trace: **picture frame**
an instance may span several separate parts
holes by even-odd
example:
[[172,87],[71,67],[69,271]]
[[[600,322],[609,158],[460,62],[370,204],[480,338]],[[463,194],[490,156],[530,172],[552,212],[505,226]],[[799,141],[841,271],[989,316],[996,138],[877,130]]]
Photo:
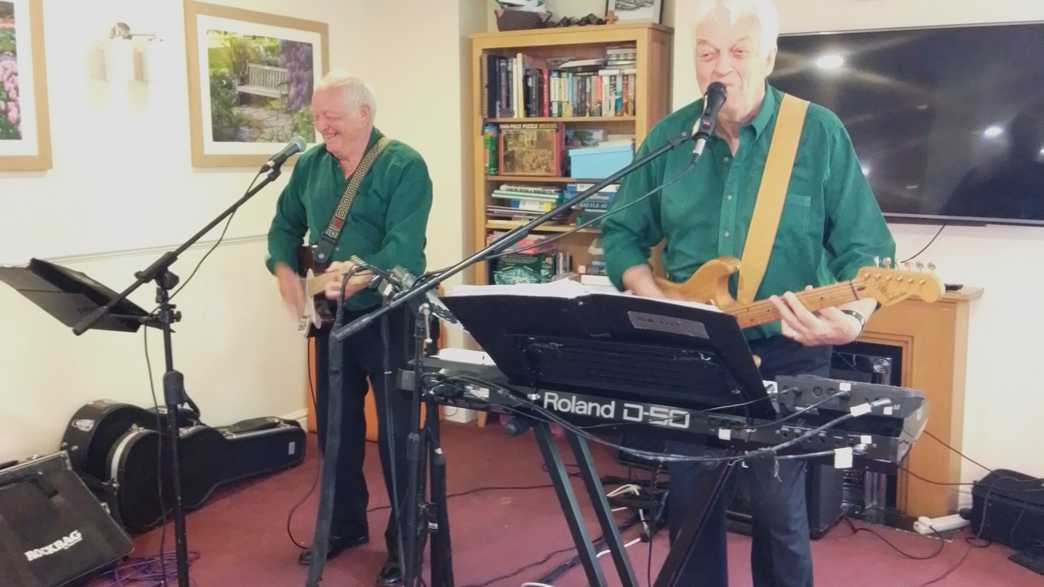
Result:
[[297,134],[313,145],[318,139],[311,122],[310,103],[314,86],[329,69],[329,37],[326,23],[185,0],[185,20],[192,162],[195,167],[243,167],[260,166]]
[[42,0],[0,0],[0,171],[44,171],[52,167],[42,10]]
[[658,24],[662,23],[663,0],[606,0],[606,17],[609,22],[621,24],[640,23],[651,23]]

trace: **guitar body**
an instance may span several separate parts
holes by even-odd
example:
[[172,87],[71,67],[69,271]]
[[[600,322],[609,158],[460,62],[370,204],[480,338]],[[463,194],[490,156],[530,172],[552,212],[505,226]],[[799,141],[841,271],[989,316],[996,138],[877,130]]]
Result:
[[[298,328],[308,337],[315,337],[321,328],[332,326],[335,320],[335,308],[325,297],[322,293],[310,297],[306,290],[306,311]],[[328,264],[322,265],[315,260],[313,245],[302,245],[298,250],[298,260],[299,274],[307,283],[326,271]]]
[[721,309],[726,309],[737,303],[729,291],[729,277],[740,270],[740,260],[734,257],[720,257],[704,263],[686,282],[676,283],[659,277],[655,278],[657,284],[660,288],[669,298],[696,302],[713,305]]

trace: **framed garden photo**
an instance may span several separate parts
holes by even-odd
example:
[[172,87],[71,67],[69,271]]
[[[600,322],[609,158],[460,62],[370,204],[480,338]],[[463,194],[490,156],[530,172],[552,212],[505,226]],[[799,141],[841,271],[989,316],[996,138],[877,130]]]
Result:
[[49,169],[52,164],[50,140],[42,14],[42,0],[0,0],[0,171],[37,171]]
[[662,17],[663,0],[607,0],[607,17],[615,16],[615,22],[622,23],[648,23],[661,24]]
[[328,25],[323,23],[185,0],[185,11],[192,160],[196,167],[259,166],[297,134],[310,144],[318,142],[309,111],[313,87],[328,70]]

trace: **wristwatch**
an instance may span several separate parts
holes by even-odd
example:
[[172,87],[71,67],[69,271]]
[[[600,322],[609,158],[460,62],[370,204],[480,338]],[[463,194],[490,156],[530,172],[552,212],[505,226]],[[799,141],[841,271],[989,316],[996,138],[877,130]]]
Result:
[[841,312],[846,315],[850,316],[854,318],[858,321],[861,330],[865,326],[866,322],[866,318],[859,312],[851,309],[841,309]]

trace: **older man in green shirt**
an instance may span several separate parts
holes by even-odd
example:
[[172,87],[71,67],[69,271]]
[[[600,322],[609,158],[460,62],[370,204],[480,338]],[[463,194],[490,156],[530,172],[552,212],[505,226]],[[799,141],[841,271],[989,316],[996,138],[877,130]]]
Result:
[[[280,196],[268,236],[268,268],[276,275],[283,300],[296,318],[302,316],[304,293],[297,271],[297,250],[307,232],[311,244],[316,244],[326,229],[347,186],[367,152],[375,148],[383,135],[372,125],[377,108],[372,92],[360,79],[333,74],[321,81],[314,92],[311,107],[316,129],[325,141],[299,156],[289,183]],[[394,420],[396,456],[389,452],[386,426],[380,429],[379,449],[389,501],[403,501],[408,470],[405,454],[410,404],[406,394],[384,394],[382,372],[382,343],[378,323],[343,341],[339,357],[329,357],[329,326],[316,336],[317,394],[317,420],[321,440],[325,445],[330,361],[339,361],[343,410],[340,453],[336,469],[336,486],[328,558],[368,541],[367,507],[368,494],[363,472],[365,444],[364,398],[370,383],[376,392],[377,413],[382,423],[388,410]],[[350,257],[357,257],[368,265],[388,270],[398,265],[419,276],[425,266],[426,226],[432,202],[432,185],[425,162],[415,150],[398,141],[391,141],[377,156],[358,189],[330,256],[330,271],[344,271],[351,266]],[[348,283],[343,318],[347,322],[372,310],[381,302],[379,294],[366,286],[366,279]],[[391,365],[402,365],[409,347],[410,325],[405,310],[390,314]],[[379,574],[377,584],[390,585],[400,583],[395,520],[390,516],[385,535],[388,558]],[[393,500],[390,480],[393,465],[398,473],[400,500]],[[340,279],[327,286],[326,297],[335,301],[340,294]],[[311,550],[301,554],[300,563],[310,564]]]
[[[703,263],[720,256],[742,256],[783,94],[765,82],[775,63],[778,16],[773,0],[704,0],[693,23],[696,76],[701,88],[718,81],[726,86],[728,98],[717,118],[717,129],[700,160],[689,170],[692,153],[679,148],[626,178],[613,207],[622,207],[659,185],[669,184],[661,193],[607,218],[602,229],[608,274],[616,286],[644,296],[664,297],[647,262],[651,247],[664,240],[662,263],[670,281],[686,281]],[[831,346],[855,340],[877,304],[869,299],[811,313],[792,292],[854,277],[859,268],[894,255],[894,243],[860,166],[849,137],[838,117],[814,103],[808,108],[768,265],[755,299],[772,299],[783,320],[745,332],[753,352],[762,357],[761,372],[767,378],[796,373],[829,374]],[[813,578],[805,497],[805,465],[798,461],[780,461],[778,476],[770,463],[751,463],[739,473],[739,481],[749,487],[753,518],[752,573],[755,586],[810,586]],[[685,565],[682,584],[694,586],[727,585],[724,511],[728,499],[722,497],[701,534],[694,556]],[[693,128],[703,111],[701,99],[666,117],[652,130],[639,151],[640,155]],[[686,515],[698,466],[690,464],[671,464],[670,510],[672,537]],[[699,448],[672,442],[669,452],[696,453]]]

